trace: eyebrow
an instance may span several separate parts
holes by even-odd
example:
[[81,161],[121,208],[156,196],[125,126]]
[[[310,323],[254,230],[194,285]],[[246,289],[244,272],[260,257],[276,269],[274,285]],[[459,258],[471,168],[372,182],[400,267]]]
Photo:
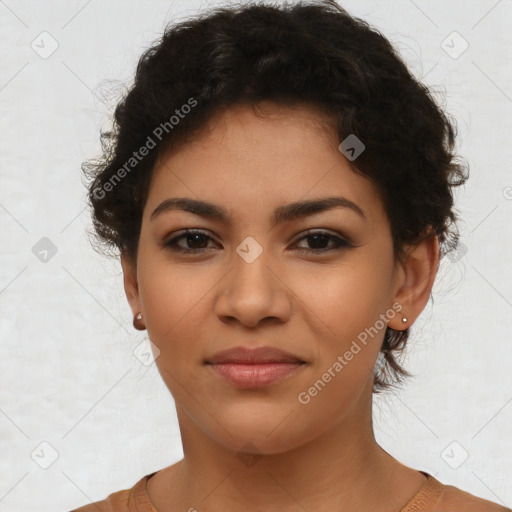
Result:
[[[355,203],[346,198],[338,196],[301,201],[284,204],[275,209],[272,220],[274,226],[296,219],[303,218],[318,213],[336,208],[345,208],[357,214],[365,220],[367,219],[363,210]],[[173,210],[180,210],[189,212],[197,215],[227,223],[231,222],[232,218],[228,210],[221,206],[205,201],[182,197],[167,199],[160,203],[151,214],[150,219],[152,221],[158,216],[165,212]]]

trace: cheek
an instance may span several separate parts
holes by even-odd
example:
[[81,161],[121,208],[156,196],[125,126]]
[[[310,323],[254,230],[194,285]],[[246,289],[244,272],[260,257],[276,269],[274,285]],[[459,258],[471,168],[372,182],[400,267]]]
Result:
[[[312,369],[313,373],[301,390],[310,398],[310,403],[301,411],[306,414],[323,415],[326,422],[335,421],[349,412],[363,391],[371,388],[375,363],[384,337],[386,326],[380,317],[386,310],[389,291],[383,283],[384,267],[370,257],[366,260],[360,257],[357,264],[346,264],[314,276],[314,286],[311,286],[311,278],[302,280],[301,292],[306,306],[303,311],[313,310],[316,325],[321,323],[324,327],[313,333],[317,347],[317,359]],[[311,333],[313,321],[308,326]]]
[[388,271],[383,263],[378,261],[370,254],[364,254],[361,250],[357,255],[345,261],[339,265],[315,272],[314,276],[306,273],[295,279],[294,290],[299,297],[324,325],[331,338],[347,341],[363,330],[372,326],[384,311],[389,300],[389,290],[386,285],[387,281],[384,277]]
[[316,401],[318,407],[332,408],[332,413],[349,408],[369,380],[373,382],[373,371],[384,337],[386,325],[380,317],[388,308],[389,292],[385,277],[388,271],[384,262],[369,254],[362,254],[361,250],[357,257],[357,262],[346,263],[328,272],[315,276],[315,285],[307,292],[304,285],[308,305],[329,329],[324,328],[322,333],[317,333],[318,343],[318,359],[315,365],[313,383],[317,378],[329,383],[321,393],[322,397]]
[[[205,296],[206,290],[194,285],[196,281],[188,275],[184,276],[178,272],[166,273],[156,271],[154,276],[148,275],[142,282],[141,294],[144,298],[144,305],[147,312],[146,323],[148,336],[160,351],[155,363],[166,386],[177,403],[186,403],[190,401],[190,395],[199,396],[195,379],[202,366],[202,345],[206,340],[205,335],[201,330],[207,314]],[[168,274],[173,274],[171,279]]]
[[167,262],[161,262],[159,256],[150,260],[141,257],[141,272],[139,276],[139,288],[145,312],[145,316],[148,335],[152,341],[161,351],[159,359],[173,361],[180,359],[182,365],[187,362],[186,354],[192,354],[197,349],[201,339],[200,330],[208,313],[205,311],[208,297],[208,292],[213,285],[212,277],[204,279],[195,272],[192,266],[171,265]]

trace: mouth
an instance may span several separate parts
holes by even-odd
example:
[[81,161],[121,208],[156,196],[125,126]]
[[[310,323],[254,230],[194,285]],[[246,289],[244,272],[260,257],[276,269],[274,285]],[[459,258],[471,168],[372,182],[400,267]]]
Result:
[[265,387],[277,381],[281,381],[294,375],[298,370],[306,365],[306,361],[297,356],[272,347],[261,347],[254,349],[249,349],[242,347],[237,347],[216,354],[205,362],[215,374],[233,386],[244,389]]

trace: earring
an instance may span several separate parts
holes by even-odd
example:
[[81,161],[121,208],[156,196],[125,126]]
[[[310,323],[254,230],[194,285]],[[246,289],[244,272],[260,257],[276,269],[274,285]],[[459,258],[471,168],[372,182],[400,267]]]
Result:
[[407,323],[407,319],[408,318],[404,317],[403,316],[402,321],[404,324]]
[[133,325],[135,329],[140,330],[145,330],[145,326],[139,324],[138,321],[142,320],[142,314],[140,311],[135,317],[133,321]]

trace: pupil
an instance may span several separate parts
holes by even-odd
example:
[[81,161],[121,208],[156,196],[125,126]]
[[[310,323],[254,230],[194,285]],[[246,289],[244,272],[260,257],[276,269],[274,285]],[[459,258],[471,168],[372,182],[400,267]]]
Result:
[[319,241],[320,238],[320,246],[322,246],[322,245],[321,241],[325,242],[328,238],[326,235],[322,234],[313,234],[315,235],[310,235],[309,238],[314,240],[313,244],[309,244],[313,247],[311,248],[317,249],[322,248],[324,247],[319,247],[317,243],[315,243]]
[[[195,241],[196,243],[198,238],[200,239],[203,238],[204,240],[204,235],[198,234],[189,234],[187,235],[188,239],[188,243],[189,242],[192,240],[190,239],[195,240],[189,245],[192,245],[192,248],[196,248],[195,249],[199,248],[203,248],[204,247],[199,247],[194,245]],[[204,246],[204,243],[203,244]]]

